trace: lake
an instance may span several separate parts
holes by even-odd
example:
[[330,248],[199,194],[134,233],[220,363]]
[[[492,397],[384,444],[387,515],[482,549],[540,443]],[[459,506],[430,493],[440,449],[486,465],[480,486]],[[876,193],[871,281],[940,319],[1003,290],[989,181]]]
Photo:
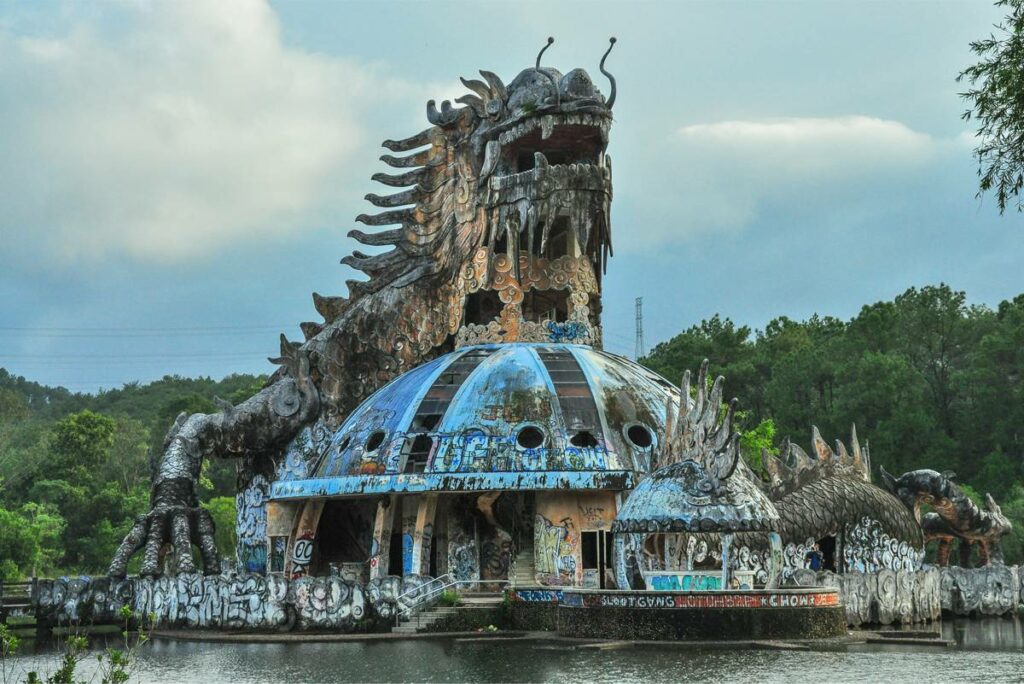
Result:
[[[437,682],[486,681],[601,682],[716,681],[739,682],[877,682],[1020,681],[1024,676],[1024,639],[1020,620],[991,619],[979,621],[944,621],[942,635],[957,642],[953,649],[930,646],[861,645],[806,651],[755,650],[751,649],[709,650],[646,647],[605,650],[576,649],[547,641],[513,642],[460,641],[453,639],[318,643],[252,644],[188,642],[156,639],[143,647],[132,681],[230,683],[275,681],[282,682],[424,681]],[[6,662],[8,669],[52,671],[56,655],[42,646],[39,653],[21,655]],[[79,667],[86,682],[95,671],[95,661],[89,659]]]

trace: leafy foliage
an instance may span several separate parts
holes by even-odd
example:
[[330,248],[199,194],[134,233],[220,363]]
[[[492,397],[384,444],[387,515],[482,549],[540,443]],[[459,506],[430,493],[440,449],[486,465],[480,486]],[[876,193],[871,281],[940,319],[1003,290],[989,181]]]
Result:
[[[236,404],[260,389],[266,378],[246,375],[231,376],[221,381],[170,377],[145,385],[135,383],[97,395],[73,394],[61,388],[46,387],[0,370],[0,578],[11,580],[27,576],[102,572],[136,516],[149,509],[150,461],[162,451],[164,435],[179,411],[214,411],[213,397],[222,396]],[[231,460],[213,460],[204,470],[210,508],[218,527],[217,536],[222,553],[233,554],[235,465]]]
[[971,50],[980,60],[958,75],[958,81],[966,81],[972,87],[961,95],[971,107],[963,113],[964,120],[978,122],[977,134],[980,141],[974,153],[978,163],[979,195],[994,190],[1001,214],[1009,204],[1015,203],[1018,211],[1024,209],[1019,194],[1024,184],[1024,59],[1024,0],[999,0],[995,5],[1008,7],[1009,13],[989,37],[970,43]]

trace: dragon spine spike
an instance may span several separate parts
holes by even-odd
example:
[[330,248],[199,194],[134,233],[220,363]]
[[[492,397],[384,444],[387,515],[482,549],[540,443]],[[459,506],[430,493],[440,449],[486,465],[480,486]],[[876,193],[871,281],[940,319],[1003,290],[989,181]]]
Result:
[[344,311],[349,303],[349,299],[342,297],[327,297],[314,292],[312,296],[314,304],[314,308],[323,316],[326,322],[330,322],[337,319]]
[[848,464],[852,462],[845,446],[839,439],[836,439],[836,448],[835,452],[838,456],[841,462]]
[[357,229],[353,229],[348,232],[348,236],[367,246],[375,246],[394,245],[400,242],[404,238],[404,233],[403,229],[399,229],[385,230],[374,233],[366,233]]
[[435,127],[430,127],[413,136],[399,140],[386,140],[382,142],[382,146],[391,151],[396,152],[403,152],[410,151],[428,144],[433,145],[436,141],[438,137],[438,131]]
[[812,453],[820,460],[824,461],[831,460],[834,456],[832,450],[822,437],[817,427],[812,425]]
[[303,334],[305,342],[313,338],[323,330],[324,326],[325,325],[313,322],[303,322],[298,325]]
[[451,125],[458,119],[459,114],[459,110],[453,109],[450,102],[446,100],[441,103],[441,109],[439,113],[434,100],[427,101],[427,117],[429,122],[435,125],[443,128]]
[[425,194],[421,188],[417,185],[403,191],[389,195],[380,195],[373,193],[369,193],[364,196],[364,199],[379,207],[393,207],[405,205],[414,204],[423,199]]
[[355,221],[374,226],[397,224],[401,224],[415,222],[415,215],[413,209],[402,209],[384,212],[375,215],[365,214],[361,214],[356,217]]
[[[485,83],[476,79],[468,79],[460,77],[461,83],[467,88],[473,91],[478,97],[478,101],[482,104],[487,100],[492,98],[493,94],[490,87]],[[460,101],[460,99],[456,99],[456,103]]]
[[467,94],[459,97],[455,98],[455,102],[468,106],[474,113],[477,117],[482,118],[486,117],[486,106],[484,100],[474,95]]
[[376,173],[371,176],[371,180],[393,187],[402,187],[419,184],[427,175],[430,170],[423,168],[419,168],[408,172],[400,174],[389,174],[381,172]]
[[490,71],[484,70],[480,70],[480,74],[487,82],[491,90],[492,99],[498,99],[503,103],[508,100],[508,95],[506,87],[500,77],[496,74]]
[[666,433],[670,436],[667,443],[665,465],[685,460],[692,460],[700,464],[711,479],[719,482],[735,472],[739,457],[739,434],[732,429],[735,412],[738,402],[733,399],[722,415],[721,398],[724,382],[721,377],[715,381],[709,399],[705,400],[702,387],[706,387],[708,361],[704,361],[698,374],[697,400],[691,404],[688,399],[690,379],[689,371],[684,372],[679,403],[668,400],[667,410]]
[[403,157],[397,157],[393,155],[386,154],[379,157],[381,161],[393,167],[398,168],[425,167],[429,168],[441,164],[444,160],[435,155],[433,147],[431,147]]

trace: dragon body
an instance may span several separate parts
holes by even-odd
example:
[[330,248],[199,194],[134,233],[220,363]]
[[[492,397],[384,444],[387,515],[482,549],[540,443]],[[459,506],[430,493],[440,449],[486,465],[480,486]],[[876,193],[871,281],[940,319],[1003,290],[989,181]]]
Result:
[[[920,524],[926,540],[938,542],[936,561],[939,566],[947,566],[953,539],[961,539],[961,565],[968,566],[971,547],[976,545],[979,550],[979,560],[985,566],[991,561],[1002,562],[1000,539],[1011,531],[1012,525],[991,496],[987,493],[984,509],[980,508],[955,481],[955,475],[926,469],[910,471],[897,478],[882,470],[883,482],[889,491],[903,502]],[[931,506],[932,512],[922,513],[922,506]]]
[[[615,98],[615,79],[603,68],[610,46],[601,61],[601,70],[611,81],[611,93],[605,98],[582,68],[565,73],[539,64],[523,71],[508,86],[493,72],[481,71],[482,80],[462,80],[470,92],[455,101],[462,105],[427,103],[428,129],[408,138],[383,142],[390,153],[380,157],[395,173],[377,173],[372,178],[393,190],[389,195],[368,194],[365,199],[383,211],[356,217],[374,231],[353,230],[348,234],[377,253],[354,252],[341,262],[369,276],[366,280],[350,280],[348,297],[312,296],[323,323],[302,323],[303,343],[282,340],[281,367],[255,397],[216,414],[180,415],[154,468],[150,513],[139,517],[115,555],[108,574],[123,578],[131,555],[144,549],[142,575],[157,575],[167,548],[186,549],[194,542],[201,550],[206,573],[219,571],[211,519],[198,505],[197,483],[202,461],[210,457],[242,457],[239,486],[272,470],[291,439],[315,422],[334,429],[368,395],[398,375],[459,345],[482,341],[572,341],[600,345],[599,283],[610,252],[611,159],[605,154]],[[193,570],[190,553],[176,553],[177,571]]]

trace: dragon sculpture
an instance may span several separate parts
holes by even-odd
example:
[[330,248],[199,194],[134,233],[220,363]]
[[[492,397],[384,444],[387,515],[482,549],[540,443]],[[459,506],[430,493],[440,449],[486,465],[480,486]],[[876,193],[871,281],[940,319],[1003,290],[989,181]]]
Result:
[[[365,198],[383,212],[358,216],[356,221],[379,230],[349,232],[360,243],[378,249],[373,255],[355,251],[341,262],[369,276],[366,280],[348,281],[349,297],[312,296],[323,323],[302,323],[304,343],[290,342],[282,335],[279,368],[261,391],[236,407],[222,402],[219,413],[179,415],[152,470],[151,511],[137,519],[111,561],[109,576],[125,577],[130,557],[142,550],[141,575],[157,576],[168,563],[177,572],[194,572],[191,545],[198,546],[206,574],[220,571],[212,518],[199,505],[197,483],[204,458],[239,458],[239,491],[273,475],[292,441],[305,429],[329,435],[364,398],[396,376],[457,347],[480,342],[565,341],[601,345],[599,285],[610,253],[611,160],[606,151],[616,95],[616,81],[604,67],[613,38],[598,67],[611,83],[608,96],[603,95],[582,68],[563,73],[541,65],[542,49],[533,67],[523,70],[507,85],[492,71],[480,71],[482,80],[461,80],[471,92],[451,102],[427,102],[429,128],[409,138],[382,143],[391,153],[380,158],[397,173],[377,173],[371,178],[396,191],[387,195],[368,194]],[[776,509],[788,567],[801,567],[807,544],[830,536],[842,541],[835,560],[851,570],[920,566],[923,545],[921,529],[912,513],[922,501],[933,504],[949,530],[964,536],[969,530],[987,552],[994,533],[1007,527],[996,506],[985,513],[970,508],[949,489],[911,472],[895,483],[895,496],[871,484],[869,455],[853,435],[850,451],[840,442],[834,452],[814,429],[812,457],[787,441],[779,456],[765,454],[766,483],[735,456],[735,438],[724,429],[712,441],[733,455],[708,461],[712,489],[732,480],[748,480]],[[767,569],[767,532],[750,527],[736,535],[737,563]],[[715,382],[706,398],[706,364],[697,378],[697,394],[710,408],[690,428],[708,430],[722,402],[722,380]],[[682,442],[666,457],[679,462],[687,448]],[[699,533],[688,535],[684,547],[706,543]]]
[[[860,446],[854,427],[849,451],[838,439],[834,451],[813,426],[812,431],[812,456],[786,438],[777,455],[765,449],[761,456],[767,480],[755,473],[738,454],[739,434],[732,431],[735,398],[721,416],[724,378],[718,377],[708,390],[706,359],[700,368],[692,401],[684,412],[681,403],[675,417],[670,406],[667,434],[676,434],[660,460],[661,467],[651,477],[673,477],[670,472],[689,462],[701,464],[702,477],[690,495],[692,501],[707,497],[702,515],[711,519],[701,525],[699,533],[679,534],[668,550],[665,539],[649,538],[634,552],[646,570],[675,567],[709,558],[720,561],[717,519],[734,533],[732,561],[736,568],[756,571],[759,581],[768,581],[770,540],[765,521],[771,518],[784,546],[785,576],[803,568],[805,555],[817,540],[835,538],[833,569],[860,572],[884,569],[917,569],[923,559],[923,539],[920,526],[898,498],[871,483],[869,450]],[[683,374],[681,396],[690,396],[690,373]],[[618,526],[623,531],[649,530],[647,521],[641,526]],[[655,525],[660,532],[679,531],[674,527]],[[626,505],[636,507],[631,496]]]
[[[985,510],[978,507],[955,481],[955,474],[925,469],[910,471],[897,478],[886,472],[883,467],[881,471],[884,485],[910,509],[923,530],[926,542],[938,541],[936,563],[941,566],[947,566],[953,539],[960,539],[961,566],[969,567],[971,547],[977,545],[979,552],[979,560],[982,565],[1002,562],[1001,538],[1012,530],[1012,526],[990,494],[986,494]],[[929,505],[934,510],[922,515],[921,505]]]
[[[428,129],[406,139],[384,141],[383,147],[406,156],[383,155],[380,159],[398,173],[376,173],[372,179],[398,191],[388,195],[366,194],[366,200],[385,211],[357,216],[357,221],[372,227],[393,226],[373,232],[351,231],[349,235],[366,246],[391,248],[371,255],[356,251],[341,262],[368,275],[368,280],[348,281],[349,297],[312,296],[323,323],[302,323],[305,342],[293,344],[282,336],[280,368],[259,393],[238,406],[225,405],[220,413],[181,415],[167,436],[163,455],[154,466],[150,513],[139,517],[117,551],[108,571],[112,577],[125,577],[129,558],[143,549],[141,575],[158,576],[167,550],[200,547],[205,573],[219,571],[211,518],[198,504],[197,483],[203,458],[241,457],[239,489],[261,473],[269,473],[289,441],[315,421],[333,429],[369,394],[401,373],[462,344],[480,341],[550,340],[600,343],[599,311],[588,308],[588,294],[596,294],[610,251],[611,159],[605,154],[616,95],[615,79],[604,68],[614,37],[599,65],[612,86],[606,98],[583,69],[560,71],[539,65],[547,43],[535,63],[507,85],[493,72],[481,71],[482,80],[461,80],[471,92],[451,102],[427,102]],[[550,302],[533,302],[534,291],[567,290],[573,289],[560,315],[551,320],[536,313]],[[174,554],[179,573],[195,569],[189,553]]]

